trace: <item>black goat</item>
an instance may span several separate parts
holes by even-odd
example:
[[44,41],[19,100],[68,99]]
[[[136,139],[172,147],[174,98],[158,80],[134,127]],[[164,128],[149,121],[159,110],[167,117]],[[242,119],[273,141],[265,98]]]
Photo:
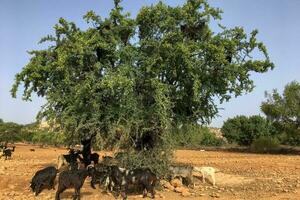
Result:
[[55,167],[51,166],[49,167],[47,167],[36,172],[31,181],[30,187],[35,194],[36,196],[46,187],[49,189],[55,189],[54,186],[54,181],[56,177],[57,173],[57,169]]
[[94,164],[98,164],[99,162],[99,154],[97,153],[92,153],[90,156],[90,160],[93,161]]
[[[94,165],[99,163],[99,154],[97,153],[93,153],[87,156],[83,157],[78,156],[79,159],[81,163],[83,163],[85,167],[86,167],[92,163],[92,161]],[[82,154],[82,152],[78,152],[81,154]]]
[[78,165],[77,160],[78,158],[81,162],[82,159],[79,154],[81,153],[78,151],[73,150],[75,149],[70,149],[69,154],[65,155],[60,155],[58,158],[58,170],[60,170],[62,166],[66,165],[70,165],[69,166],[71,170],[75,170],[78,169]]
[[[104,184],[105,179],[106,180],[109,180],[108,167],[108,166],[102,163],[100,163],[95,165],[93,166],[95,167],[91,168],[92,174],[91,187],[94,189],[96,189],[95,184],[99,184],[99,187]],[[108,183],[104,185],[107,187],[108,185]]]
[[85,167],[86,167],[91,164],[92,160],[94,163],[98,163],[99,159],[99,155],[97,153],[98,157],[97,157],[95,152],[94,154],[96,155],[92,156],[93,154],[91,152],[92,139],[96,136],[96,134],[92,134],[91,136],[86,138],[82,140],[81,141],[82,146],[83,144],[83,148],[81,152],[83,159],[80,161],[84,163]]
[[15,148],[15,147],[14,145],[12,149],[8,148],[4,148],[1,157],[0,155],[0,159],[3,155],[5,158],[6,161],[8,159],[6,158],[11,158],[12,152],[14,152]]
[[[148,192],[150,192],[152,198],[155,198],[155,193],[154,188],[157,181],[158,180],[155,174],[151,172],[151,170],[147,168],[139,168],[131,170],[126,170],[126,169],[115,166],[106,166],[100,171],[99,175],[102,176],[106,173],[107,178],[108,176],[109,182],[109,189],[112,190],[112,189],[116,190],[117,194],[118,195],[120,191],[124,200],[126,200],[128,191],[129,185],[140,186],[142,187],[143,191],[143,197],[146,197]],[[98,182],[102,183],[100,182],[107,179],[99,176],[97,181],[97,177],[92,177],[92,181],[91,184],[94,189],[93,184]],[[98,175],[96,174],[94,173],[94,176]]]
[[113,186],[114,186],[112,182],[109,177],[109,166],[105,163],[98,163],[100,164],[96,164],[92,170],[93,170],[91,183],[91,187],[95,189],[96,189],[95,185],[98,184],[100,188],[102,184],[104,186],[106,191],[113,191]]
[[93,136],[90,137],[82,140],[81,141],[82,146],[83,144],[83,148],[81,152],[81,153],[83,157],[82,163],[83,162],[85,166],[86,168],[90,163],[91,165],[90,155],[91,157],[91,142],[93,138]]
[[60,200],[60,194],[69,188],[73,188],[75,189],[75,193],[73,199],[74,200],[80,200],[80,190],[87,176],[92,176],[92,173],[90,168],[86,169],[83,169],[67,171],[64,171],[60,173],[58,181],[58,188],[56,193],[55,200]]
[[125,193],[123,199],[127,199],[128,186],[131,185],[141,186],[143,190],[143,197],[144,199],[149,191],[151,194],[151,198],[155,198],[155,193],[154,188],[158,179],[157,178],[155,174],[151,172],[151,170],[147,168],[143,169],[144,168],[137,168],[139,169],[135,169],[127,171],[126,170],[125,183],[122,180],[122,187],[124,184],[125,188]]

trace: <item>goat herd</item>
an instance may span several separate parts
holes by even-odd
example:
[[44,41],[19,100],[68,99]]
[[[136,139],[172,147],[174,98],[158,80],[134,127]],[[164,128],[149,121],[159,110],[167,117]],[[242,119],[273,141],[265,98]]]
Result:
[[[143,196],[146,197],[148,192],[150,192],[153,199],[155,194],[154,187],[158,179],[155,174],[148,169],[138,168],[139,169],[127,170],[117,166],[114,158],[113,157],[105,156],[100,164],[99,161],[99,154],[91,152],[91,143],[92,137],[81,141],[82,146],[82,150],[70,149],[68,155],[58,155],[58,167],[56,168],[52,166],[44,168],[36,172],[31,181],[30,187],[37,196],[45,188],[54,189],[54,183],[57,173],[59,173],[58,180],[58,186],[55,197],[56,200],[60,200],[60,196],[67,188],[75,188],[75,193],[73,199],[80,199],[80,190],[85,180],[88,176],[91,177],[91,187],[95,190],[95,185],[104,186],[106,190],[115,193],[115,196],[119,196],[120,192],[123,199],[127,199],[128,187],[130,185],[137,185],[142,186],[143,192]],[[68,169],[61,170],[65,168]]]
[[[118,166],[117,161],[115,158],[108,156],[104,156],[101,162],[99,162],[99,154],[91,152],[91,144],[92,136],[88,139],[81,141],[82,146],[82,150],[69,149],[69,154],[58,156],[58,167],[49,166],[37,171],[33,177],[30,184],[31,190],[37,196],[44,189],[54,189],[55,180],[58,173],[58,186],[55,197],[55,200],[59,200],[61,195],[66,189],[73,188],[75,189],[75,193],[73,196],[73,200],[80,199],[80,192],[85,180],[88,176],[91,177],[91,188],[96,189],[95,185],[99,183],[99,187],[104,187],[107,192],[113,193],[115,197],[121,195],[123,199],[127,199],[127,195],[133,185],[137,187],[143,192],[143,197],[146,197],[149,192],[151,194],[151,198],[155,198],[155,193],[154,188],[158,182],[159,178],[149,168],[139,168],[128,170]],[[200,173],[204,182],[207,175],[211,177],[213,185],[215,185],[214,168],[210,167],[195,167],[173,166],[169,168],[171,176],[171,178],[178,177],[187,179],[194,184],[193,179],[194,173]],[[6,158],[10,157],[15,148],[11,149],[4,146],[2,153]]]

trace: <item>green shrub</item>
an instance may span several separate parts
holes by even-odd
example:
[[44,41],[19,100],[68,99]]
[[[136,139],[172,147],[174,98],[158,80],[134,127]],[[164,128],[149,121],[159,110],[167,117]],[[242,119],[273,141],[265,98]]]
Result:
[[146,150],[140,151],[131,150],[127,150],[120,154],[117,158],[119,160],[120,166],[125,167],[129,169],[139,168],[140,167],[144,168],[148,168],[160,177],[161,177],[167,174],[168,172],[169,165],[171,162],[172,157],[172,153],[171,149],[167,149],[164,147],[159,147],[155,148],[150,151]]
[[250,117],[242,116],[237,116],[224,122],[223,126],[221,130],[228,141],[230,143],[236,143],[240,145],[245,145],[249,146],[253,141],[261,136],[268,136],[272,134],[273,128],[271,124],[264,118],[260,116],[256,115]]
[[180,127],[173,127],[170,131],[170,135],[172,143],[175,147],[176,147],[197,148],[203,146],[219,146],[223,144],[225,142],[221,139],[216,137],[215,134],[210,131],[209,128],[205,127],[201,127],[200,125],[196,124],[186,124]]
[[209,131],[205,131],[204,133],[203,131],[202,139],[200,143],[200,145],[207,146],[220,146],[224,144],[225,142],[221,138],[217,138],[214,133],[212,133]]
[[294,130],[299,132],[298,133],[290,132],[289,133],[283,132],[280,134],[279,133],[278,139],[279,139],[281,144],[296,146],[300,146],[300,130]]
[[21,141],[20,135],[22,127],[23,126],[15,123],[9,122],[3,122],[3,120],[1,124],[0,122],[0,142],[4,141],[7,142],[14,142]]
[[254,140],[250,147],[251,151],[259,153],[265,153],[277,151],[279,148],[279,143],[278,139],[273,137],[267,136],[262,136],[257,139]]
[[[64,134],[59,132],[53,132],[46,130],[36,130],[30,133],[26,133],[31,135],[29,135],[27,135],[27,139],[32,139],[30,141],[26,140],[26,141],[38,144],[56,145],[61,145],[66,143],[66,140]],[[29,137],[31,136],[31,138]]]
[[196,146],[197,141],[201,141],[201,135],[196,133],[200,132],[197,130],[196,126],[192,125],[188,124],[190,125],[184,125],[180,127],[177,127],[173,128],[172,133],[170,134],[173,139],[173,144],[174,142],[175,146],[186,147]]

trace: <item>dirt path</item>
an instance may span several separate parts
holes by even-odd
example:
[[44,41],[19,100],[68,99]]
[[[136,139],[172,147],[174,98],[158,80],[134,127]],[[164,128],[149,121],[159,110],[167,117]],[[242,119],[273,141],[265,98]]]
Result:
[[[209,183],[203,184],[199,182],[196,188],[191,191],[193,196],[187,197],[183,197],[179,194],[171,191],[158,191],[157,199],[176,200],[186,199],[189,200],[195,199],[206,200],[212,199],[233,200],[251,199],[274,200],[300,200],[300,156],[272,155],[265,155],[238,153],[217,152],[182,150],[178,150],[175,154],[176,161],[180,163],[191,164],[195,166],[212,166],[221,170],[216,175],[217,187],[212,187]],[[32,176],[37,170],[45,166],[56,164],[57,155],[68,152],[64,149],[52,148],[40,148],[36,146],[17,145],[16,149],[11,160],[4,161],[3,157],[0,161],[0,199],[10,200],[17,199],[42,199],[40,200],[54,199],[55,191],[51,190],[45,190],[36,198],[28,187]],[[90,200],[94,199],[113,200],[114,198],[106,194],[102,194],[99,189],[93,190],[89,185],[89,179],[87,179],[82,190],[82,199]],[[73,190],[68,190],[62,195],[62,199],[72,199]],[[143,199],[139,196],[135,196],[131,195],[128,199]],[[33,147],[35,151],[30,151]]]

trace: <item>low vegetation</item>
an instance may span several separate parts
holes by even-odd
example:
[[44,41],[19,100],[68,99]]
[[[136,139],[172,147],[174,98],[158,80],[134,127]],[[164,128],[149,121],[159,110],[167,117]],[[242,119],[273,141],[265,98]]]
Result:
[[55,145],[53,146],[62,145],[69,145],[64,134],[62,132],[54,131],[53,131],[49,129],[40,129],[38,125],[39,124],[34,123],[25,125],[21,125],[16,123],[9,122],[5,122],[1,119],[0,128],[0,142],[8,142],[12,143],[17,142],[23,142],[35,144],[46,145]]
[[227,139],[229,143],[234,143],[245,146],[251,146],[251,150],[259,152],[263,152],[272,151],[277,148],[280,144],[283,145],[300,146],[300,83],[296,81],[293,81],[286,85],[281,96],[275,88],[272,93],[266,93],[266,100],[261,105],[261,110],[266,116],[266,118],[256,115],[248,117],[246,116],[237,116],[224,122],[222,129],[223,134]]
[[252,143],[250,147],[250,150],[253,152],[260,153],[264,153],[275,152],[279,151],[279,144],[280,144],[277,138],[275,138],[268,136],[260,136],[259,138],[255,139]]
[[271,136],[273,127],[272,126],[266,119],[260,116],[256,115],[248,117],[246,116],[237,116],[233,118],[231,118],[224,122],[223,126],[221,130],[224,135],[230,143],[237,143],[238,145],[247,146],[251,145],[252,142],[262,136]]
[[184,148],[197,148],[205,146],[220,146],[224,144],[225,140],[221,138],[217,138],[215,134],[207,127],[203,127],[197,124],[186,124],[179,127],[175,127],[170,130],[171,134],[170,135],[171,139],[170,140],[173,144],[175,147]]

